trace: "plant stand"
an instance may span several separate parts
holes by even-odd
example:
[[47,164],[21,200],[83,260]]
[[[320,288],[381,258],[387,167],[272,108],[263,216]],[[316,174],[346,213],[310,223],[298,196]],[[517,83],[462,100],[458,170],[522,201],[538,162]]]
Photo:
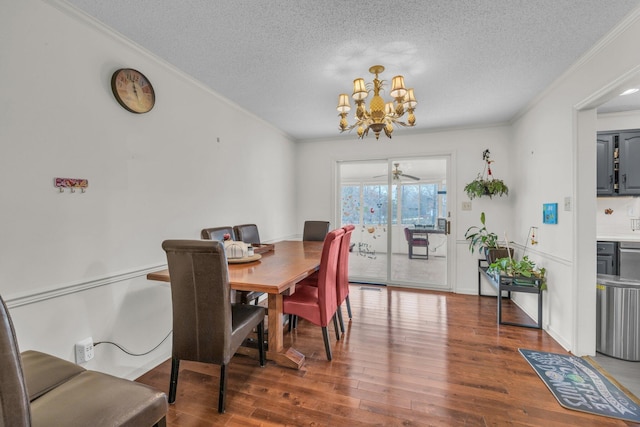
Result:
[[[488,266],[486,260],[478,259],[478,296],[493,296],[491,295],[483,295],[481,289],[481,277],[484,276],[487,280],[497,291],[497,320],[498,324],[526,327],[531,328],[542,329],[542,300],[541,280],[534,278],[503,276],[501,275],[495,278],[487,273]],[[507,291],[507,297],[511,299],[511,292],[517,292],[537,294],[538,320],[536,325],[522,323],[502,321],[502,293]]]

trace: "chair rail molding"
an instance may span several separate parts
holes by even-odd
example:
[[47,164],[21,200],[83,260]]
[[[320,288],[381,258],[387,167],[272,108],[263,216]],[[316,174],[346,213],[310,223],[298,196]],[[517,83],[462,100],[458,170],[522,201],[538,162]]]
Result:
[[6,298],[5,301],[8,308],[13,308],[36,303],[50,299],[83,291],[94,288],[146,276],[148,273],[162,269],[167,268],[167,264],[160,264],[156,265],[143,267],[112,275],[86,281],[82,281],[45,290],[11,295]]

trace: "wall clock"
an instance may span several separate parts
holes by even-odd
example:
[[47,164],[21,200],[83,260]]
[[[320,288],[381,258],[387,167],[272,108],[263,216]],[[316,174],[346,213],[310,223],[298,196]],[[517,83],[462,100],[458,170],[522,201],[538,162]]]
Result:
[[155,103],[155,95],[154,90],[151,84],[143,74],[136,70],[128,68],[123,68],[114,72],[111,81],[111,85],[114,96],[120,105],[130,112],[141,114],[150,111],[153,107]]

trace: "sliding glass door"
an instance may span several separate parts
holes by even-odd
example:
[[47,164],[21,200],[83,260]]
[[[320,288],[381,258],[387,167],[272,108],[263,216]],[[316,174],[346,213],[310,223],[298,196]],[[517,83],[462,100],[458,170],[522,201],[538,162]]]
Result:
[[341,225],[354,224],[356,228],[353,234],[350,258],[350,280],[357,282],[441,289],[449,289],[447,258],[447,186],[448,156],[340,162],[338,166],[339,183],[338,202]]

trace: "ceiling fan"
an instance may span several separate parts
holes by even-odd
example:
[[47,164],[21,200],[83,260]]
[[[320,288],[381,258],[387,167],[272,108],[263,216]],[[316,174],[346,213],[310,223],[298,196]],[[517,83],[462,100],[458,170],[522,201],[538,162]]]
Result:
[[[399,163],[394,163],[395,169],[392,170],[392,175],[393,173],[392,179],[395,180],[400,180],[402,176],[403,177],[418,181],[420,180],[420,178],[410,175],[404,174],[399,168]],[[380,178],[378,177],[388,176],[386,174],[382,175],[374,176],[374,178]]]

